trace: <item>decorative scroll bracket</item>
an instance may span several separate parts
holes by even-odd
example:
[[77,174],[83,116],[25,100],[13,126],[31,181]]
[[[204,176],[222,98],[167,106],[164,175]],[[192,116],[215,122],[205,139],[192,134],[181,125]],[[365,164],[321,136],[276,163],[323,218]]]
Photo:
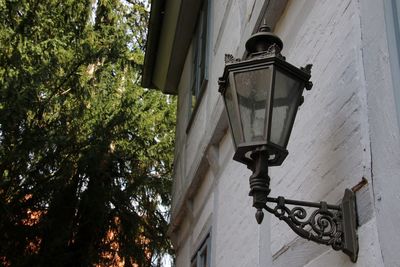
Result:
[[[285,221],[288,225],[295,233],[304,238],[322,244],[331,246],[335,250],[341,250],[350,257],[351,261],[356,262],[359,249],[357,231],[357,218],[355,196],[354,192],[346,188],[342,202],[338,205],[332,205],[325,202],[317,203],[286,199],[282,196],[275,198],[268,197],[269,193],[270,178],[268,174],[268,165],[269,154],[267,146],[260,146],[250,154],[251,160],[247,167],[254,172],[250,177],[250,191],[249,195],[253,197],[253,207],[257,209],[255,217],[259,225],[264,218],[263,209],[274,215],[281,220]],[[276,203],[275,207],[268,206],[267,203]],[[307,213],[311,211],[311,216]],[[311,208],[306,210],[304,207]]]
[[[341,204],[337,205],[331,205],[324,202],[316,203],[285,199],[284,197],[273,198],[267,197],[267,202],[272,202],[278,204],[272,208],[265,204],[264,209],[273,214],[281,220],[285,221],[292,230],[300,236],[318,243],[332,246],[333,249],[342,251],[349,256],[352,262],[356,262],[359,248],[358,243],[358,239],[356,229],[357,228],[355,198],[354,192],[346,188]],[[304,207],[316,208],[307,219],[307,212]],[[290,208],[286,205],[293,205],[296,207]]]

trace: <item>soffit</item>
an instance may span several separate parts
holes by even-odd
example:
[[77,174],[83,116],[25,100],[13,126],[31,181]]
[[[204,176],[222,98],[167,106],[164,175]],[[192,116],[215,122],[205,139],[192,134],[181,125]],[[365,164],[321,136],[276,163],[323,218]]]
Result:
[[176,94],[178,85],[186,56],[191,41],[197,18],[198,13],[200,9],[202,1],[196,0],[153,0],[149,25],[148,41],[146,47],[145,63],[143,70],[142,86],[146,87],[159,89],[168,94]]

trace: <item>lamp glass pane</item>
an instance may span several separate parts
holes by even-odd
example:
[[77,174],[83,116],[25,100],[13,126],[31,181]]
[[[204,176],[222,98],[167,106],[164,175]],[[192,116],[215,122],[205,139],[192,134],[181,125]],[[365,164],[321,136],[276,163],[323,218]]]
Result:
[[303,82],[300,80],[296,80],[292,76],[280,71],[277,68],[276,72],[273,100],[273,105],[271,123],[270,141],[282,147],[286,148],[287,142],[289,137],[293,122],[299,103],[299,98],[301,95]]
[[232,87],[228,85],[226,88],[225,94],[224,96],[225,104],[227,112],[233,138],[235,147],[237,147],[237,143],[238,144],[244,141],[242,140],[241,139],[241,131],[239,118],[236,106],[237,106],[236,101],[233,97]]
[[260,141],[266,139],[265,127],[266,119],[266,110],[268,107],[271,89],[272,70],[271,66],[266,68],[236,73],[234,77],[238,99],[239,107],[245,142]]

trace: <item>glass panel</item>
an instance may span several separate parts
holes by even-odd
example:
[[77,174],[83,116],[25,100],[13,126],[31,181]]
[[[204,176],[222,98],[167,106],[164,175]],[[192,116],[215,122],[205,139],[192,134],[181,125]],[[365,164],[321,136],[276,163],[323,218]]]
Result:
[[235,73],[235,82],[238,99],[245,142],[260,141],[266,139],[265,134],[265,121],[266,109],[270,106],[266,104],[269,103],[271,87],[272,68],[268,67],[264,69],[253,70],[246,72]]
[[200,56],[200,63],[199,67],[200,75],[199,80],[202,81],[206,79],[206,67],[207,37],[207,19],[208,21],[207,12],[207,1],[205,1],[202,8],[201,14],[201,18],[199,22],[201,29],[200,30],[199,50],[198,52]]
[[199,249],[192,258],[190,267],[209,267],[211,266],[210,261],[210,250],[211,242],[209,234]]
[[293,121],[295,115],[298,107],[301,90],[302,83],[300,80],[296,80],[291,76],[284,73],[276,69],[275,86],[273,100],[272,120],[271,125],[271,130],[270,141],[274,143],[283,147],[286,147]]
[[207,247],[204,247],[202,251],[201,250],[200,259],[200,267],[208,267],[207,252]]
[[394,94],[397,111],[398,126],[400,127],[400,76],[397,74],[400,73],[400,4],[399,0],[384,1],[387,36],[388,41],[389,55],[390,66],[392,70],[392,78]]
[[208,8],[207,1],[205,1],[200,12],[194,34],[192,40],[192,49],[193,57],[191,78],[192,82],[191,89],[192,93],[191,102],[191,112],[197,104],[199,98],[204,86],[204,83],[207,79],[207,66],[208,62],[207,53],[208,23],[208,13],[207,15]]
[[230,121],[231,130],[234,142],[235,149],[238,146],[236,145],[242,143],[241,136],[241,132],[240,123],[237,112],[236,106],[234,101],[236,101],[237,100],[233,99],[232,88],[231,88],[228,83],[225,93],[225,104],[228,115],[229,123]]
[[199,56],[197,52],[198,41],[197,41],[199,37],[196,34],[193,38],[193,61],[191,79],[191,110],[192,112],[196,104],[196,101],[199,95],[199,89],[200,87],[199,82],[200,84],[198,72],[198,67]]

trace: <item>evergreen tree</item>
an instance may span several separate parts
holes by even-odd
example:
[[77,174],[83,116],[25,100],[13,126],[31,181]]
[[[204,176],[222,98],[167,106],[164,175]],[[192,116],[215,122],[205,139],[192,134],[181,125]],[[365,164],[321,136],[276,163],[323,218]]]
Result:
[[0,0],[0,231],[0,265],[9,266],[136,266],[157,266],[162,255],[171,249],[166,234],[168,215],[165,211],[170,203],[170,193],[175,111],[175,99],[138,86],[142,62],[148,15],[146,4],[139,0]]

